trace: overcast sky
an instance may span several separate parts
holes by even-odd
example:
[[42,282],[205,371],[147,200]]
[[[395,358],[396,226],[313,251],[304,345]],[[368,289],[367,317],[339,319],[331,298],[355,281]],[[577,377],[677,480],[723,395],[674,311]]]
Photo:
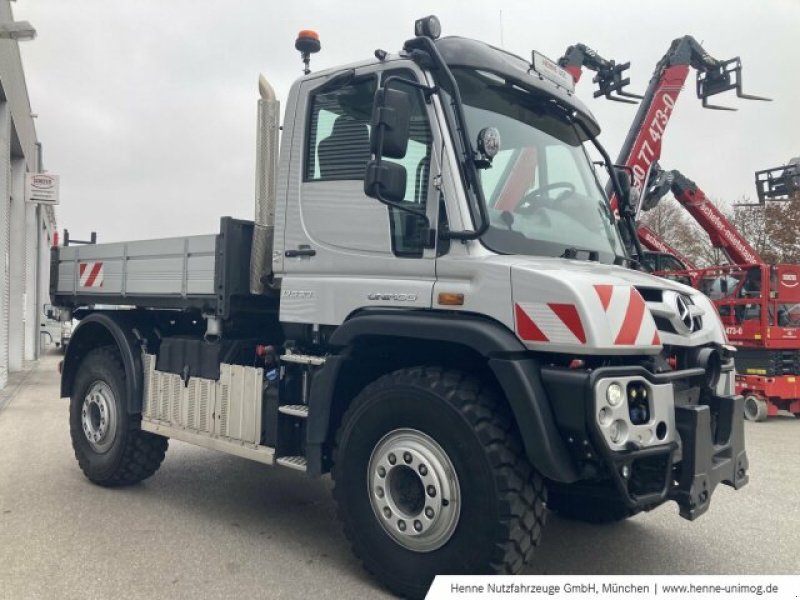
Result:
[[[101,241],[107,241],[214,232],[222,215],[253,218],[257,76],[261,71],[272,81],[282,102],[302,66],[293,44],[298,30],[312,27],[320,33],[323,51],[312,58],[312,70],[370,57],[377,47],[396,52],[413,31],[413,19],[432,12],[441,18],[444,34],[474,37],[496,45],[504,44],[505,49],[527,57],[534,48],[556,60],[571,43],[584,42],[605,57],[632,61],[630,91],[644,91],[656,63],[674,38],[692,33],[716,59],[742,56],[746,92],[773,97],[772,103],[737,100],[732,92],[716,99],[741,109],[735,113],[702,110],[694,94],[694,73],[690,75],[667,131],[661,165],[694,179],[710,196],[731,202],[754,194],[753,171],[779,165],[800,154],[800,68],[796,46],[800,23],[800,0],[671,0],[662,2],[606,0],[468,2],[464,1],[393,2],[225,0],[19,0],[13,4],[15,18],[29,20],[39,32],[36,40],[21,44],[29,92],[47,169],[61,175],[61,205],[57,210],[59,225],[79,239],[96,229]],[[601,122],[603,143],[615,157],[634,115],[635,107],[591,98],[593,87],[587,76],[577,90]]]

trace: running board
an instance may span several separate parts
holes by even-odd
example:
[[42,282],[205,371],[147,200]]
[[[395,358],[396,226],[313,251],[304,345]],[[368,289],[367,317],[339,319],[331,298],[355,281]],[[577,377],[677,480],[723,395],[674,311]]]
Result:
[[278,410],[280,413],[301,418],[308,418],[308,406],[300,404],[301,405],[283,405],[278,407]]
[[292,469],[304,472],[307,470],[307,461],[305,457],[301,456],[284,456],[276,459],[276,464]]
[[[213,437],[206,433],[200,433],[176,427],[156,421],[143,418],[141,422],[141,429],[162,436],[182,441],[206,448],[245,458],[269,465],[274,464],[275,448],[259,445],[217,437]],[[302,470],[306,470],[304,464]]]

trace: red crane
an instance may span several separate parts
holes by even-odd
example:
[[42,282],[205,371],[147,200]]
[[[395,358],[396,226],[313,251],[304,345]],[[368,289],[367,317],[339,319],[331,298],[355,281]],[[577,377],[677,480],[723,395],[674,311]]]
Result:
[[[697,70],[697,94],[706,109],[736,110],[707,103],[709,97],[735,88],[737,97],[760,100],[768,99],[744,94],[741,85],[741,62],[738,57],[722,61],[713,58],[689,35],[673,41],[668,51],[658,63],[644,97],[626,93],[623,89],[630,81],[622,75],[630,64],[605,60],[583,44],[572,45],[558,63],[578,81],[583,67],[597,71],[593,81],[599,85],[593,95],[627,103],[638,97],[642,100],[618,158],[618,164],[630,169],[633,189],[639,190],[641,210],[651,209],[668,190],[708,234],[713,245],[721,249],[732,264],[704,269],[656,269],[657,273],[692,285],[712,297],[731,342],[740,347],[737,357],[737,390],[746,397],[746,416],[753,420],[761,420],[784,408],[800,418],[800,265],[769,265],[694,183],[677,171],[664,171],[658,166],[665,129],[691,66]],[[783,199],[800,189],[800,160],[792,160],[787,167],[756,172],[759,199]],[[640,241],[658,255],[673,250],[649,229],[639,226]],[[612,206],[617,207],[616,198],[612,197]]]

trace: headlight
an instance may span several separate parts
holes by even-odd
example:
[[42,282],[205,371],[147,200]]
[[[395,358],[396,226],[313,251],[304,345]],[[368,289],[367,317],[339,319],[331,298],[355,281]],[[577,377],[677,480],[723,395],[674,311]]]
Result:
[[608,403],[613,407],[618,406],[622,402],[623,398],[623,390],[619,383],[611,383],[607,389],[606,395]]

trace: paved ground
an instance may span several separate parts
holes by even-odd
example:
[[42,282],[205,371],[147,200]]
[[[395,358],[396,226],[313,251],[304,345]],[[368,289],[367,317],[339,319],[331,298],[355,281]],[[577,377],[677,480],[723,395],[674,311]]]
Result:
[[[73,458],[68,432],[66,399],[58,399],[57,355],[53,353],[15,378],[0,394],[0,598],[233,598],[373,598],[385,596],[353,559],[336,521],[328,481],[306,481],[304,476],[174,442],[159,473],[142,485],[111,491],[87,483]],[[679,518],[673,504],[614,526],[594,527],[567,522],[551,515],[537,561],[530,573],[662,574],[800,573],[800,422],[789,416],[746,427],[752,483],[738,493],[726,487],[717,489],[710,512],[692,524]]]

